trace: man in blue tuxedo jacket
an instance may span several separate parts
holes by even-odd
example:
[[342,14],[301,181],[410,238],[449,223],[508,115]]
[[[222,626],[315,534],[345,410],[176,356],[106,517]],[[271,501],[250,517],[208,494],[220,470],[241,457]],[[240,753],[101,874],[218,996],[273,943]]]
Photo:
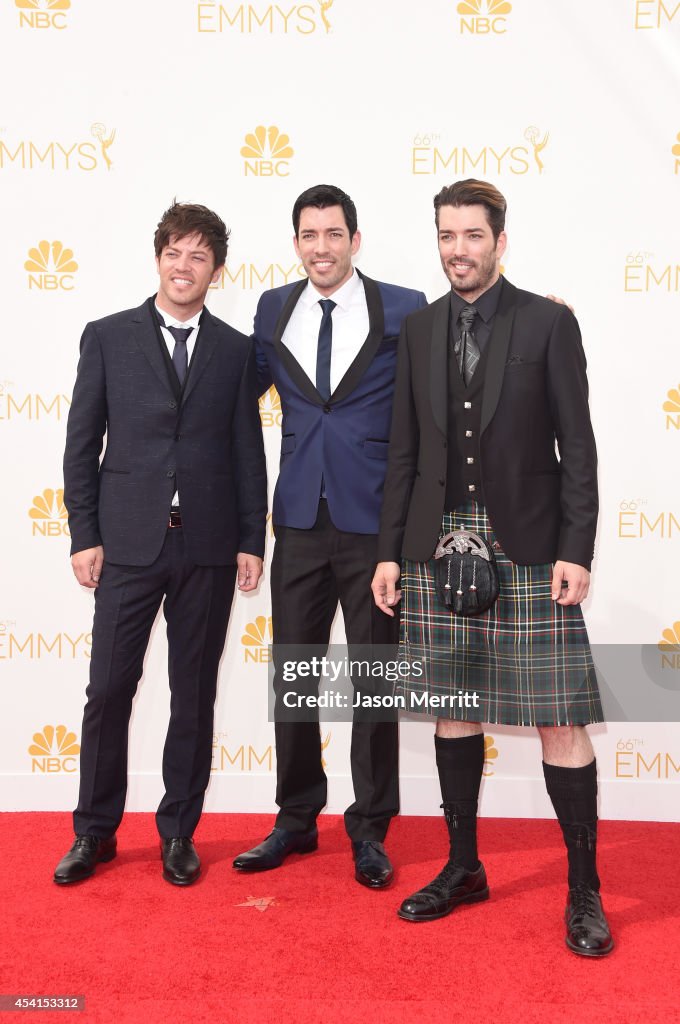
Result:
[[[389,645],[397,640],[396,623],[377,612],[370,592],[386,466],[396,362],[396,345],[403,317],[427,305],[423,293],[371,280],[353,267],[352,258],[360,246],[356,209],[350,197],[335,186],[321,185],[306,190],[293,205],[294,246],[309,278],[262,294],[254,324],[260,392],[275,384],[281,400],[283,415],[280,471],[274,497],[273,516],[276,538],[271,581],[274,651],[282,645],[294,645],[323,656],[339,601],[349,645]],[[290,722],[277,713],[276,731],[278,816],[274,830],[260,845],[236,858],[233,865],[243,872],[276,868],[291,852],[306,853],[317,848],[316,818],[327,800],[327,780],[323,770],[318,718]],[[391,819],[398,811],[397,721],[353,721],[351,763],[355,800],[345,813],[345,825],[352,843],[357,881],[374,889],[388,885],[393,871],[382,844]],[[277,670],[274,685],[279,707],[283,684]]]

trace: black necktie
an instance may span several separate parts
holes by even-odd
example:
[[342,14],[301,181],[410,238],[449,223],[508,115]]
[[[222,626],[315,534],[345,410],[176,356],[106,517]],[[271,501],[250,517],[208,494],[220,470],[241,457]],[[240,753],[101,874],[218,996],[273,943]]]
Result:
[[167,329],[175,340],[175,344],[172,355],[172,361],[176,371],[180,384],[183,384],[186,376],[188,361],[187,339],[195,328],[181,328],[173,326],[167,326]]
[[329,299],[319,300],[323,313],[319,331],[318,340],[316,372],[316,387],[323,399],[327,401],[330,397],[331,391],[330,379],[331,369],[332,334],[332,312],[336,305],[334,301]]
[[470,382],[480,358],[480,350],[472,329],[477,312],[474,306],[467,305],[463,307],[459,315],[459,320],[461,328],[459,338],[454,347],[454,351],[457,357],[458,365],[466,387]]

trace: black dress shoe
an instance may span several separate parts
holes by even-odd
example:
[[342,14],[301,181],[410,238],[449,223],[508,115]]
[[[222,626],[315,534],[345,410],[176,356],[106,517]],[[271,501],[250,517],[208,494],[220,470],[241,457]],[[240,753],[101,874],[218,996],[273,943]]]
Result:
[[383,888],[389,885],[393,877],[393,868],[382,843],[377,841],[353,841],[352,845],[355,862],[355,878],[360,884],[372,888]]
[[457,905],[485,900],[490,896],[485,871],[482,863],[474,872],[449,862],[432,882],[406,899],[397,912],[400,917],[406,920],[416,922],[435,920],[450,914]]
[[174,885],[185,886],[191,885],[200,876],[200,860],[196,852],[192,837],[174,837],[161,840],[161,855],[163,863],[163,878]]
[[77,835],[72,847],[69,851],[60,861],[56,868],[53,878],[55,883],[63,885],[87,879],[93,874],[97,863],[111,861],[116,855],[116,849],[117,843],[115,835],[106,839],[88,835]]
[[280,867],[287,856],[292,853],[302,854],[314,851],[318,848],[318,832],[316,828],[304,832],[298,831],[289,831],[283,828],[275,827],[262,843],[250,850],[236,857],[233,863],[233,867],[241,871],[259,871],[268,870]]
[[599,893],[586,885],[579,885],[569,890],[565,916],[567,928],[566,943],[569,949],[582,956],[599,957],[607,955],[615,946],[603,910]]

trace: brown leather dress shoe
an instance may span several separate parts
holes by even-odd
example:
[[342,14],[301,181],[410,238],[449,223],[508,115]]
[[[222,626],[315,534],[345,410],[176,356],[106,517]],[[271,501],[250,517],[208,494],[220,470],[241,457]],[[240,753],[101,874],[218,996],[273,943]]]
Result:
[[117,842],[115,835],[105,839],[88,835],[77,835],[71,849],[60,861],[55,870],[53,879],[56,884],[64,885],[84,880],[90,877],[94,872],[97,863],[111,861],[116,855]]
[[614,947],[613,941],[598,892],[583,884],[569,890],[565,918],[567,927],[566,944],[571,951],[582,956],[601,957],[610,953]]

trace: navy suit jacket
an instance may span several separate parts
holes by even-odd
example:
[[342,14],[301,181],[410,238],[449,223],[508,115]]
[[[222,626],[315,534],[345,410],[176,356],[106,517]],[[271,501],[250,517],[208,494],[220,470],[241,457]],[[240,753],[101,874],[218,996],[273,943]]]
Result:
[[377,535],[387,461],[399,331],[404,317],[428,304],[424,293],[374,281],[360,273],[365,291],[369,320],[369,333],[359,352],[328,401],[324,401],[315,386],[282,340],[282,335],[308,279],[265,292],[259,300],[254,324],[260,393],[275,385],[280,397],[283,412],[280,469],[273,502],[273,524],[309,530],[316,521],[323,478],[331,520],[340,531]]
[[[64,466],[65,499],[74,552],[102,544],[106,561],[126,565],[147,566],[157,559],[166,536],[170,506],[176,489],[179,493],[187,555],[198,565],[233,565],[238,551],[263,556],[267,502],[266,468],[256,389],[256,364],[250,340],[205,310],[183,390],[179,385],[150,300],[138,308],[121,312],[87,325],[82,337],[80,361],[68,422]],[[100,466],[99,458],[105,433],[107,446]]]

